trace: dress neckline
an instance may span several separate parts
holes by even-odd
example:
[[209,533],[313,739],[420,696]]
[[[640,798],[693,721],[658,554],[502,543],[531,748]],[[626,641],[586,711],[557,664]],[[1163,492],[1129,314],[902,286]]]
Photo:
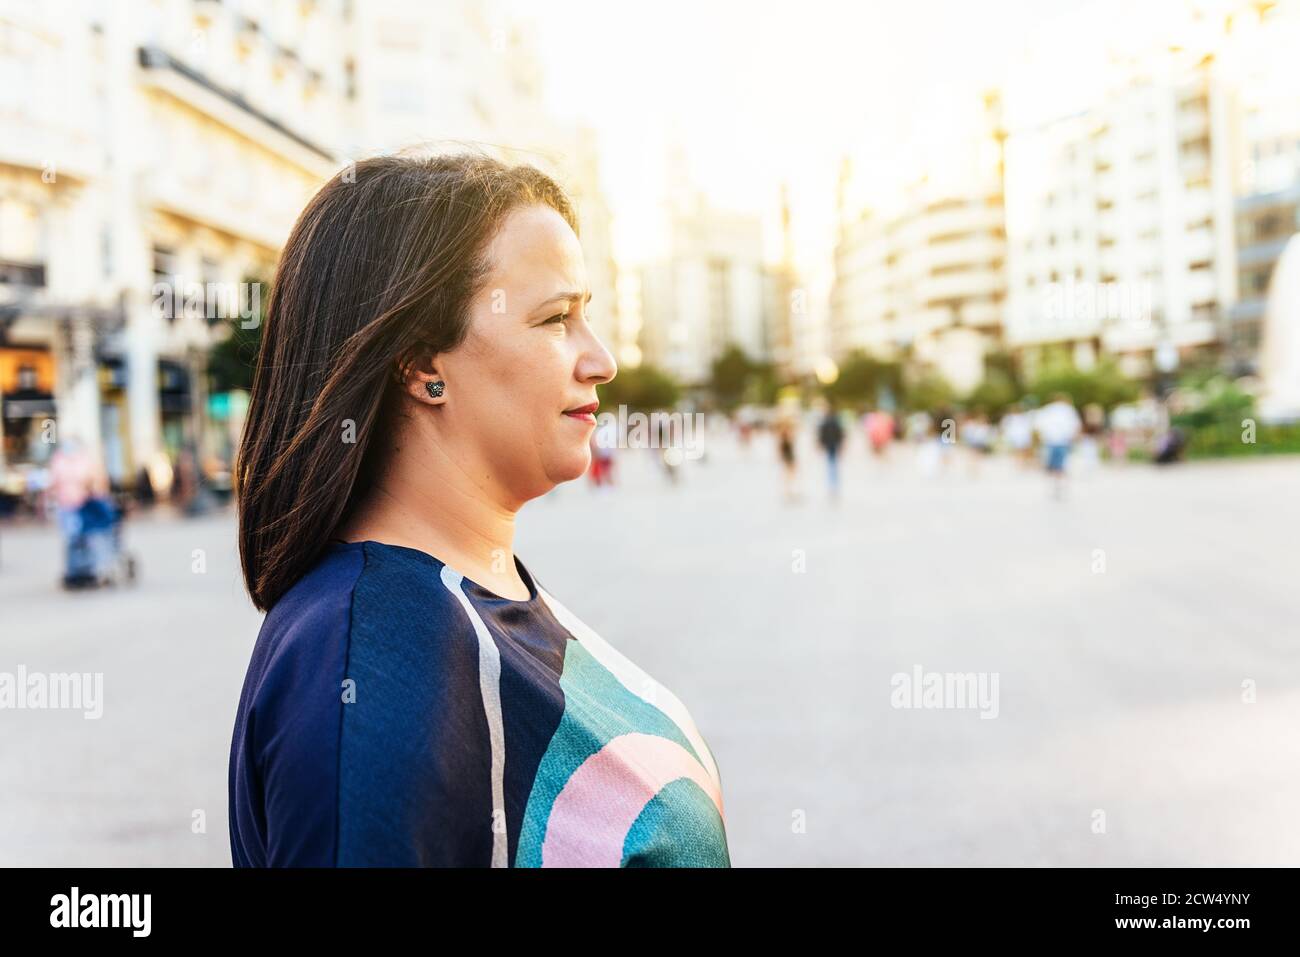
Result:
[[535,581],[518,556],[514,554],[514,563],[529,591],[529,597],[525,599],[511,599],[499,595],[428,552],[418,548],[373,540],[347,541],[332,538],[327,545],[331,549],[358,550],[370,546],[390,551],[441,568],[445,567],[456,573],[479,599],[504,605],[526,607],[537,603],[541,597]]

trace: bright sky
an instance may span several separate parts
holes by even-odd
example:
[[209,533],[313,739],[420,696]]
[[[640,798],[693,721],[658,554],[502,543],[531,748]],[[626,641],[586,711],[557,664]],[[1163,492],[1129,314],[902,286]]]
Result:
[[[779,255],[779,187],[784,180],[790,187],[797,262],[816,302],[829,287],[836,183],[841,155],[852,150],[867,178],[885,188],[920,161],[937,160],[973,113],[981,90],[998,83],[1008,65],[1033,60],[1048,72],[1048,106],[1057,93],[1064,113],[1075,106],[1073,93],[1103,59],[1105,46],[1125,33],[1145,33],[1174,0],[911,0],[904,2],[671,0],[635,5],[597,0],[548,0],[543,9],[528,0],[502,0],[508,13],[527,28],[543,66],[548,104],[556,116],[585,123],[598,131],[604,187],[614,211],[616,256],[630,266],[652,257],[663,247],[662,214],[667,187],[666,156],[674,141],[682,146],[692,180],[716,206],[766,215],[769,256]],[[1143,8],[1140,28],[1134,6]]]

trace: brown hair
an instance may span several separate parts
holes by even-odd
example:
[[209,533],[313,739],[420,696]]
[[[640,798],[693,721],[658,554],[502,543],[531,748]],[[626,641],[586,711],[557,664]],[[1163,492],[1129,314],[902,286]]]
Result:
[[534,166],[511,166],[484,155],[462,153],[425,158],[389,156],[361,161],[336,175],[307,204],[284,247],[270,294],[246,420],[234,468],[240,556],[245,583],[255,608],[267,611],[318,558],[334,532],[369,489],[382,455],[374,437],[393,427],[401,373],[429,356],[454,349],[467,335],[468,306],[491,270],[485,250],[507,214],[518,206],[549,204],[577,231],[576,213],[561,187]]

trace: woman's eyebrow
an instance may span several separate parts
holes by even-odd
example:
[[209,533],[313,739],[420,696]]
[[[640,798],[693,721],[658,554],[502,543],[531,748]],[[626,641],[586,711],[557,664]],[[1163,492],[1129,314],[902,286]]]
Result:
[[587,291],[585,296],[580,292],[562,292],[557,294],[538,304],[537,308],[539,309],[554,302],[566,301],[572,304],[581,301],[585,304],[592,299],[592,291]]

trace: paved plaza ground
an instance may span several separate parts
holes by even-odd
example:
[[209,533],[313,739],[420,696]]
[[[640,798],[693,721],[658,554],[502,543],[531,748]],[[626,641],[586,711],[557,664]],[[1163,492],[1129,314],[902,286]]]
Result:
[[[1044,477],[999,459],[925,476],[907,448],[883,465],[850,444],[839,504],[828,501],[822,467],[805,440],[801,456],[802,503],[783,505],[774,446],[761,436],[747,450],[722,437],[669,484],[649,451],[622,451],[616,488],[596,493],[584,481],[563,486],[520,512],[516,551],[544,586],[685,702],[719,761],[734,865],[1300,865],[1300,589],[1300,458],[1153,467],[1127,466],[1074,475],[1065,501],[1052,501]],[[232,512],[187,520],[161,512],[133,520],[125,533],[141,560],[143,579],[134,589],[68,595],[57,588],[61,545],[53,526],[0,528],[0,671],[103,672],[104,713],[97,721],[69,711],[0,710],[0,864],[228,866],[227,755],[240,686],[259,622],[240,585]],[[973,672],[998,681],[996,718],[972,708],[895,708],[894,675]]]

